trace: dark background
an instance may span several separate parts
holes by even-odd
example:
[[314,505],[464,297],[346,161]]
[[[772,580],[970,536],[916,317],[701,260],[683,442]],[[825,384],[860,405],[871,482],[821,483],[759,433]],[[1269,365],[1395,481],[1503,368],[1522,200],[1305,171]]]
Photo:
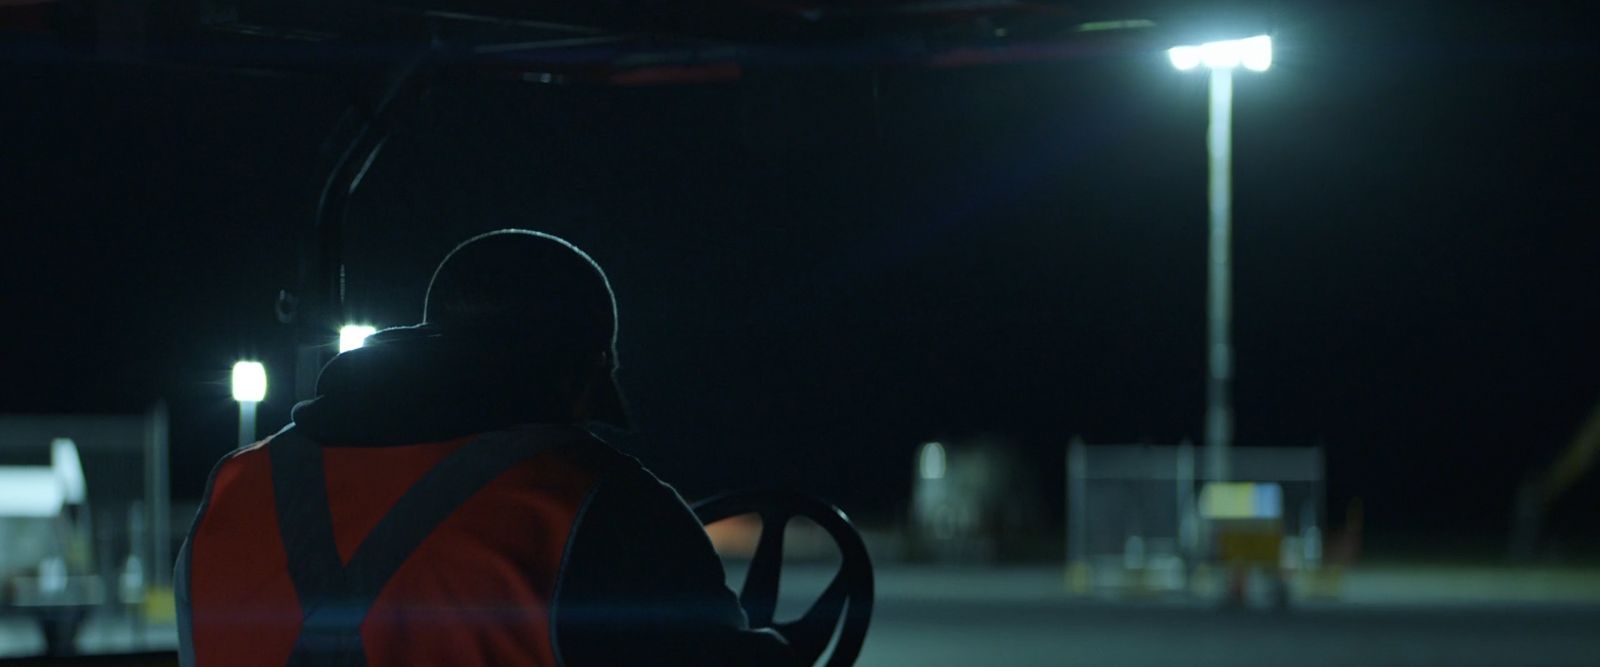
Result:
[[[353,202],[348,240],[351,313],[380,326],[415,322],[431,268],[455,242],[482,230],[519,225],[560,234],[588,250],[610,273],[621,303],[623,381],[641,430],[615,440],[694,498],[722,488],[782,483],[821,493],[866,518],[898,516],[908,497],[915,446],[926,439],[995,433],[1022,448],[1045,473],[1044,507],[1059,521],[1063,448],[1075,434],[1095,443],[1199,441],[1203,402],[1206,75],[1174,72],[1160,52],[1087,55],[1067,62],[944,70],[752,71],[740,84],[621,89],[443,81],[386,149]],[[1578,3],[1496,5],[1438,2],[1284,7],[1271,72],[1238,74],[1235,111],[1237,443],[1327,447],[1333,524],[1350,498],[1363,498],[1374,547],[1430,542],[1436,550],[1463,550],[1504,538],[1516,482],[1554,458],[1600,397],[1600,226],[1595,219],[1597,39]],[[273,296],[295,280],[297,236],[310,226],[319,146],[349,98],[333,81],[81,61],[63,57],[1,64],[5,219],[0,244],[4,322],[0,413],[127,412],[165,398],[172,410],[174,492],[197,497],[210,464],[233,445],[236,414],[226,383],[234,359],[260,357],[276,380],[261,413],[263,433],[282,425],[290,408],[291,331],[273,320]],[[1552,532],[1568,544],[1593,540],[1600,476],[1591,475],[1557,508]]]

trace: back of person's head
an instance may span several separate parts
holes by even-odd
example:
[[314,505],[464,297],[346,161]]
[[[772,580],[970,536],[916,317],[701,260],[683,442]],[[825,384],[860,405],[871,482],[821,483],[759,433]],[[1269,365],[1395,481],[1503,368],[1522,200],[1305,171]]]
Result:
[[616,366],[616,300],[605,273],[591,257],[567,241],[548,234],[528,230],[509,229],[480,234],[456,246],[435,269],[425,298],[423,324],[469,339],[513,345],[518,355],[538,360],[541,366],[566,375],[601,375],[590,405],[593,418],[620,426],[628,426],[612,376]]

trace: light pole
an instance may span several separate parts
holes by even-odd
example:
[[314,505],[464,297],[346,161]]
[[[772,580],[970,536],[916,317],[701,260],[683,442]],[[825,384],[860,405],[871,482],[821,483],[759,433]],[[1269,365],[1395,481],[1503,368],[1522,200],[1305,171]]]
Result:
[[239,404],[240,410],[238,447],[243,448],[253,443],[256,436],[256,406],[265,396],[267,385],[267,379],[264,367],[261,363],[253,361],[239,361],[234,365],[232,373],[232,396]]
[[1231,396],[1233,361],[1231,338],[1231,137],[1233,73],[1239,67],[1258,72],[1266,71],[1272,64],[1272,42],[1270,36],[1262,35],[1243,39],[1174,47],[1167,51],[1172,65],[1179,70],[1188,71],[1204,66],[1210,73],[1208,145],[1208,195],[1210,228],[1208,274],[1207,380],[1205,424],[1206,470],[1208,480],[1226,481],[1231,477],[1229,449],[1234,431]]

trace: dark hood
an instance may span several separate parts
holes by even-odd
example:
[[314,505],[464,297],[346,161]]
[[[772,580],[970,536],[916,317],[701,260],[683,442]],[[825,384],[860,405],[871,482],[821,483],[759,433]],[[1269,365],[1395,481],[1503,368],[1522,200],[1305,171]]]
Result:
[[294,406],[292,420],[318,443],[335,446],[385,446],[437,441],[521,424],[569,422],[557,384],[566,373],[559,362],[530,352],[525,341],[444,332],[427,325],[383,330],[370,337],[364,347],[340,354],[325,366],[317,381],[317,397]]

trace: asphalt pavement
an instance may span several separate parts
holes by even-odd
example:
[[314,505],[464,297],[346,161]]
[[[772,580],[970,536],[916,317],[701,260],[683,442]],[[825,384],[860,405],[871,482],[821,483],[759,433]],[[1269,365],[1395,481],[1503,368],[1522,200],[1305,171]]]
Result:
[[[1549,577],[1512,577],[1498,582],[1480,571],[1465,579],[1466,594],[1453,595],[1439,587],[1460,576],[1408,576],[1388,570],[1349,576],[1350,599],[1297,602],[1284,612],[1269,607],[1227,610],[1208,599],[1170,598],[1132,600],[1066,595],[1060,568],[985,570],[891,567],[880,569],[877,609],[859,665],[865,667],[1007,665],[1245,666],[1378,665],[1600,665],[1600,594],[1600,577],[1568,575],[1564,593],[1545,595]],[[787,573],[796,597],[819,590],[827,572],[799,570]],[[788,614],[797,614],[802,603],[790,600]]]
[[[1264,607],[1225,611],[1210,600],[1171,596],[1134,599],[1067,595],[1061,568],[955,569],[890,565],[879,567],[876,609],[859,666],[876,667],[1083,665],[1103,666],[1500,665],[1600,665],[1600,576],[1581,572],[1518,572],[1438,569],[1378,570],[1348,574],[1341,599],[1299,601],[1284,612]],[[84,650],[154,650],[172,646],[176,636],[170,626],[139,626],[124,618],[92,618],[78,642]],[[779,619],[797,616],[832,574],[821,567],[798,565],[786,570]],[[43,649],[35,628],[24,620],[0,619],[0,655],[27,654]]]

